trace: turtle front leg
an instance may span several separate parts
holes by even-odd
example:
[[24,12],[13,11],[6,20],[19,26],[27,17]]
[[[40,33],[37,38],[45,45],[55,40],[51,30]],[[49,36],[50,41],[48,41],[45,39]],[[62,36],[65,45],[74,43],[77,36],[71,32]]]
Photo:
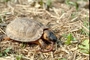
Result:
[[45,51],[44,49],[39,50],[42,52],[45,53],[52,51],[53,51],[53,44],[55,43],[51,42],[51,45],[47,47],[46,47]]
[[45,43],[41,38],[40,40],[38,40],[37,44],[39,45],[41,49],[37,51],[40,51],[44,53],[45,53],[49,52],[53,50],[53,44],[55,43],[51,42],[51,44],[48,48]]
[[49,46],[48,46],[45,48],[49,51],[47,52],[53,51],[54,44],[55,43],[51,41]]

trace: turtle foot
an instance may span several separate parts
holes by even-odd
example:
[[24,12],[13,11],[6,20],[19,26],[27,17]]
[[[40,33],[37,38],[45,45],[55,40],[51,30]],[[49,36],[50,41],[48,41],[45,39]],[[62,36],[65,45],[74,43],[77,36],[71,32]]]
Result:
[[49,52],[54,51],[53,48],[54,43],[52,41],[50,45],[51,46],[46,47],[46,49],[42,49],[42,48],[37,51],[38,52],[39,51],[43,53],[45,53]]

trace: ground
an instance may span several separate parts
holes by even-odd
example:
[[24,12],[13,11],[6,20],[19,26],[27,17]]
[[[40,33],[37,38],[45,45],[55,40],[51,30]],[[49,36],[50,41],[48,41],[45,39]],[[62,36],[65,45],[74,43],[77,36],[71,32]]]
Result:
[[[23,4],[23,0],[15,3],[15,2],[10,1],[6,0],[9,2],[1,1],[0,4],[0,60],[32,60],[89,60],[89,47],[85,47],[88,46],[89,46],[89,42],[87,44],[83,44],[85,45],[84,50],[79,46],[82,46],[83,42],[85,42],[89,41],[89,22],[89,8],[85,7],[86,6],[88,6],[88,2],[89,1],[81,1],[83,0],[79,1],[87,4],[87,5],[81,4],[78,3],[78,8],[77,5],[74,1],[65,2],[67,1],[62,1],[62,2],[58,0],[56,1],[52,1],[52,4],[50,8],[49,9],[45,8],[46,4],[42,7],[39,3],[30,3],[32,4],[25,2]],[[47,52],[49,53],[36,52],[36,51],[39,47],[38,45],[25,43],[13,41],[14,40],[8,40],[2,39],[6,36],[5,29],[7,25],[8,24],[14,19],[18,17],[25,17],[23,16],[30,17],[32,19],[36,20],[47,26],[54,32],[58,39],[58,41],[59,42],[55,43],[54,48],[55,51]],[[83,50],[84,52],[81,51]],[[85,5],[83,6],[81,5]]]

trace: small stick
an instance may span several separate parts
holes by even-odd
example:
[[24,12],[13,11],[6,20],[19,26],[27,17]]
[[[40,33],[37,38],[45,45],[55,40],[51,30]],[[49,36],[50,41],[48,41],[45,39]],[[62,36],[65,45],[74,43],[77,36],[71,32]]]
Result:
[[6,36],[6,34],[0,27],[0,31],[4,33]]

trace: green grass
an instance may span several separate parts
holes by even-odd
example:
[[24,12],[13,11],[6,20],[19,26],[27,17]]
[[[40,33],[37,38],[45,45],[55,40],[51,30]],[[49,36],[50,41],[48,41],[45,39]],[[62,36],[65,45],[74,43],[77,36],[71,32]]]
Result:
[[0,57],[5,56],[7,56],[10,51],[11,51],[11,47],[10,47],[6,49],[2,52],[0,52]]
[[79,46],[79,48],[80,52],[84,53],[89,54],[89,40],[87,39],[88,40],[84,40]]
[[22,60],[22,55],[20,55],[16,57],[16,60]]
[[87,16],[83,22],[84,26],[89,29],[89,20],[88,22],[89,18]]
[[65,58],[59,58],[61,59],[57,59],[60,60],[68,60]]
[[75,2],[70,1],[72,0],[65,0],[65,3],[70,6],[75,6],[75,7],[77,11],[79,7],[77,1]]
[[49,9],[52,5],[52,0],[46,0],[46,2],[43,1],[45,0],[40,0],[39,5],[40,3],[41,7],[47,9],[45,10],[49,10]]
[[51,0],[47,0],[46,5],[47,6],[47,10],[49,10],[49,9],[52,5],[52,1]]
[[70,32],[66,37],[66,42],[64,43],[68,45],[72,43],[70,42],[75,39],[74,38]]
[[[84,22],[83,20],[83,24],[89,31],[89,23],[88,18],[85,18]],[[86,36],[89,36],[89,32],[88,32],[83,28],[82,28],[80,33]]]
[[12,0],[1,0],[0,2],[7,2]]
[[87,36],[89,35],[89,32],[85,31],[86,30],[82,28],[80,31],[80,34]]
[[72,35],[74,34],[71,33],[62,35],[66,40],[65,43],[66,45],[70,45],[71,43],[71,41],[75,41],[77,39]]
[[27,44],[23,43],[21,44],[21,48],[25,48]]

